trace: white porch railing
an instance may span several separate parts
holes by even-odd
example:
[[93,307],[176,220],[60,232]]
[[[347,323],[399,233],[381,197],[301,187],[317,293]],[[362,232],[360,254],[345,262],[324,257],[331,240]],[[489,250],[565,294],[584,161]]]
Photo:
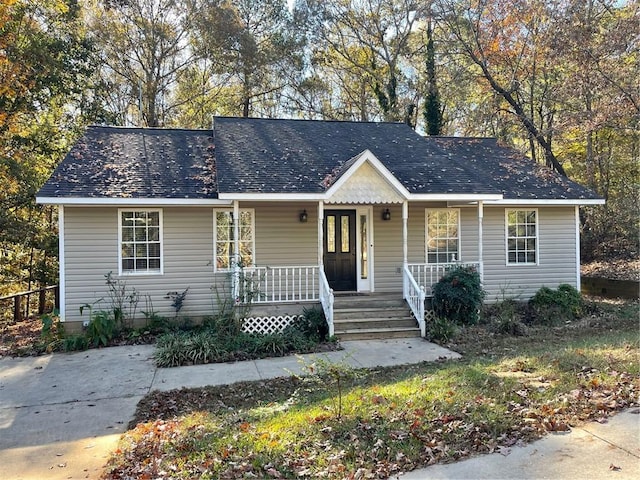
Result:
[[419,285],[411,272],[408,265],[405,265],[403,269],[403,295],[419,325],[422,337],[426,337],[425,310],[425,299],[426,295],[424,286]]
[[280,266],[276,267],[268,266],[265,267],[248,267],[243,269],[240,275],[239,296],[240,302],[265,303],[280,303],[304,301],[319,301],[319,266]]
[[328,326],[329,331],[329,335],[331,338],[334,334],[333,314],[334,308],[334,295],[333,291],[330,287],[325,273],[323,268],[319,268],[320,278],[319,286],[320,300]]
[[426,296],[432,296],[432,288],[434,284],[438,282],[447,271],[455,267],[474,267],[481,273],[481,266],[479,262],[449,262],[451,263],[433,264],[408,264],[407,267],[411,275],[415,280],[418,285],[424,287]]

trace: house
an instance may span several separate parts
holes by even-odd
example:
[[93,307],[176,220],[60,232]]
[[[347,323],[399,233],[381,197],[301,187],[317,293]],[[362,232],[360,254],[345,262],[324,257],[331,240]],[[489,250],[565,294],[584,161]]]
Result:
[[[425,299],[444,270],[454,264],[472,264],[479,270],[489,302],[505,297],[529,298],[541,287],[580,283],[579,206],[604,203],[593,192],[537,164],[493,139],[422,137],[404,124],[215,117],[212,130],[89,127],[37,194],[37,202],[59,207],[61,318],[70,324],[81,325],[80,306],[107,296],[104,276],[108,273],[137,290],[158,314],[173,315],[170,292],[188,291],[180,314],[195,317],[209,315],[216,306],[212,287],[230,278],[233,299],[242,304],[250,291],[254,305],[262,312],[251,317],[250,328],[261,331],[280,328],[309,303],[321,303],[333,332],[335,307],[363,300],[373,308],[375,298],[394,299],[414,317],[412,329],[424,334]],[[338,295],[350,291],[351,298]]]

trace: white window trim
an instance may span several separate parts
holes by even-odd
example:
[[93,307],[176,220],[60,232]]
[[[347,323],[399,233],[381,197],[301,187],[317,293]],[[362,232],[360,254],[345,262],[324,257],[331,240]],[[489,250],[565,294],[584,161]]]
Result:
[[[540,263],[539,233],[540,229],[540,221],[538,208],[529,208],[524,207],[520,208],[506,208],[504,217],[505,221],[504,225],[505,237],[504,235],[505,243],[505,263],[507,267],[523,267],[538,266]],[[536,221],[535,252],[536,262],[509,262],[509,247],[508,243],[509,237],[508,229],[509,225],[509,221],[508,217],[510,212],[519,212],[517,211],[535,212]]]
[[429,260],[428,241],[429,243],[428,222],[428,217],[430,212],[436,212],[443,211],[448,212],[453,211],[457,212],[458,224],[457,226],[458,230],[458,236],[457,238],[458,242],[456,256],[456,262],[461,260],[462,243],[461,226],[461,213],[460,208],[426,208],[424,217],[425,223],[425,263],[435,265],[438,263],[430,263]]
[[[164,258],[163,209],[155,208],[118,208],[118,271],[120,276],[131,276],[164,275]],[[122,212],[140,212],[142,211],[147,212],[158,212],[159,216],[159,232],[160,254],[160,269],[158,270],[132,271],[122,269]]]
[[[213,219],[213,259],[212,263],[214,272],[229,272],[233,270],[230,268],[217,268],[217,253],[216,249],[217,243],[217,219],[216,212],[224,212],[233,213],[233,208],[215,208],[212,213]],[[240,213],[247,212],[251,214],[252,244],[253,260],[253,264],[251,267],[257,265],[256,258],[256,251],[255,247],[256,243],[255,218],[255,208],[240,208]]]

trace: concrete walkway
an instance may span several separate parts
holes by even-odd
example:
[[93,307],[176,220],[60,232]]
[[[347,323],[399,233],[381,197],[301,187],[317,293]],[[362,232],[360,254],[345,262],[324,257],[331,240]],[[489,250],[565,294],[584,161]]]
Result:
[[[0,359],[0,480],[98,478],[105,463],[134,412],[138,401],[149,391],[232,383],[244,380],[268,379],[300,371],[301,366],[296,357],[289,357],[223,364],[215,364],[157,370],[152,361],[153,346],[110,348],[70,354],[57,354],[38,357]],[[588,424],[567,434],[552,435],[525,447],[514,447],[506,457],[499,454],[487,455],[448,465],[437,465],[408,474],[401,479],[550,478],[576,479],[588,478],[637,479],[640,471],[640,415],[625,411],[605,424]],[[407,364],[459,357],[455,353],[420,339],[403,339],[382,341],[343,342],[344,350],[320,355],[334,361],[345,360],[357,368]],[[309,360],[315,355],[304,355]]]
[[[140,399],[151,391],[234,383],[238,381],[266,379],[301,372],[301,365],[295,356],[233,363],[203,365],[166,369],[156,369],[152,358],[155,347],[147,345],[109,348],[69,354],[56,354],[39,357],[0,358],[0,480],[27,479],[63,479],[98,478],[105,463],[131,418]],[[356,367],[369,367],[416,363],[458,357],[456,353],[420,339],[401,339],[384,341],[343,342],[344,350],[317,354],[332,361],[346,361]],[[303,355],[308,361],[316,355]]]

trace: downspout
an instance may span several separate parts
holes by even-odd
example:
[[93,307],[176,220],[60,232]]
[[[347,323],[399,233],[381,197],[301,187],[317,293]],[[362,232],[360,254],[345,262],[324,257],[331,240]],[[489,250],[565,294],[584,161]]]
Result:
[[481,283],[483,283],[484,281],[483,248],[483,201],[479,199],[478,204],[478,252],[479,272]]
[[59,307],[59,317],[61,322],[65,322],[66,308],[66,283],[65,260],[65,252],[64,207],[63,205],[59,205],[58,210],[58,235],[59,239],[58,243],[59,269],[59,285],[58,289]]

